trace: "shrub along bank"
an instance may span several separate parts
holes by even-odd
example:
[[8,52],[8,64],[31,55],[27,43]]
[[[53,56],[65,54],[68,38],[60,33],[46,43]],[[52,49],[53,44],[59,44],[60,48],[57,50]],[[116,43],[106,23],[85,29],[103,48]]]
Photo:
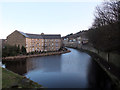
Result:
[[25,55],[23,54],[26,54],[26,50],[24,46],[21,47],[21,50],[19,44],[18,46],[14,45],[15,46],[5,45],[2,49],[2,57],[12,56],[16,56],[21,54]]
[[18,46],[14,45],[15,46],[5,45],[2,49],[2,57],[16,56],[24,55],[28,55],[41,54],[45,53],[56,52],[65,51],[68,49],[61,47],[63,48],[61,48],[57,51],[36,51],[28,53],[26,52],[26,48],[23,46],[20,48],[19,44]]

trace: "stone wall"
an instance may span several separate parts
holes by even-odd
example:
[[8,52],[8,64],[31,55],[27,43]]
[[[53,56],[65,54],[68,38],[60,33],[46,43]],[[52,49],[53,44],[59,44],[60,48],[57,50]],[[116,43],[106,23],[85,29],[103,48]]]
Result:
[[[113,52],[106,52],[98,50],[90,46],[84,45],[86,46],[82,45],[81,49],[87,50],[95,53],[101,57],[108,62],[113,64],[118,67],[120,67],[120,54]],[[80,49],[80,48],[79,47],[79,49]]]
[[24,36],[17,31],[16,31],[12,33],[8,36],[7,37],[7,42],[5,42],[9,45],[13,45],[11,46],[16,45],[20,45],[20,47],[24,46],[25,48],[26,44],[26,40]]
[[[90,51],[97,54],[98,55],[108,62],[111,63],[120,68],[120,54],[113,52],[106,52],[98,50],[89,45],[75,45],[74,47],[75,42],[74,44],[70,45],[72,44],[68,44],[64,46],[75,48],[86,50]],[[76,48],[76,46],[77,46],[77,47]]]

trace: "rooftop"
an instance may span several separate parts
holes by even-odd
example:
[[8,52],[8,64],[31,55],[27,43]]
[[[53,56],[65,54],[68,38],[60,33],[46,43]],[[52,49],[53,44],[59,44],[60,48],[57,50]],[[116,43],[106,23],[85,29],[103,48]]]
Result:
[[59,34],[42,34],[44,33],[40,34],[32,34],[26,33],[16,30],[17,31],[23,35],[24,36],[28,38],[41,39],[61,39],[61,35]]

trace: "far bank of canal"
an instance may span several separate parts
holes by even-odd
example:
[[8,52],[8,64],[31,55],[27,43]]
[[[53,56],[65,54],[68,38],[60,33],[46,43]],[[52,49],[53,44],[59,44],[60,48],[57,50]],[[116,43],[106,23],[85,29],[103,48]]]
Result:
[[4,57],[1,59],[5,61],[6,59],[7,61],[12,60],[24,59],[28,58],[37,57],[46,56],[53,55],[57,55],[66,53],[70,52],[70,50],[66,50],[68,49],[60,51],[50,52],[46,52],[38,54],[28,55],[22,55],[14,56]]
[[46,56],[42,57],[37,57],[29,58],[21,60],[11,61],[6,61],[2,63],[5,64],[5,67],[10,70],[21,75],[25,76],[38,83],[44,87],[53,88],[93,88],[91,87],[98,88],[113,88],[114,86],[114,85],[111,80],[103,69],[93,60],[92,61],[92,57],[87,54],[88,53],[81,52],[78,50],[69,48],[71,51],[72,52],[59,55]]

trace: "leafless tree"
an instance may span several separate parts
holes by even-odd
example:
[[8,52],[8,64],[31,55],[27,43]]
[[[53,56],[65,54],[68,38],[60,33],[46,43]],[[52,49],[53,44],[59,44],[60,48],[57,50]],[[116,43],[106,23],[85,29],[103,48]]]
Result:
[[102,26],[107,25],[118,22],[120,22],[120,1],[116,1],[118,0],[114,1],[105,1],[104,4],[103,2],[101,6],[97,6],[96,8],[95,15],[95,20],[94,20],[92,28],[97,28]]

